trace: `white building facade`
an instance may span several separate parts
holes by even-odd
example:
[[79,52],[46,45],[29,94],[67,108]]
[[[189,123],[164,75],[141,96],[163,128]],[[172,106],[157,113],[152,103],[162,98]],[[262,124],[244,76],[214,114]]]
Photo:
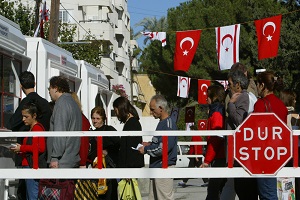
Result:
[[110,89],[112,85],[121,84],[123,85],[130,100],[131,98],[130,94],[131,94],[130,88],[131,81],[130,58],[130,16],[127,9],[127,0],[66,0],[61,1],[60,10],[60,19],[64,22],[77,25],[77,35],[76,39],[79,41],[84,40],[86,35],[88,34],[87,31],[98,40],[103,42],[102,50],[109,53],[101,56],[101,62],[99,66],[104,72],[110,81]]

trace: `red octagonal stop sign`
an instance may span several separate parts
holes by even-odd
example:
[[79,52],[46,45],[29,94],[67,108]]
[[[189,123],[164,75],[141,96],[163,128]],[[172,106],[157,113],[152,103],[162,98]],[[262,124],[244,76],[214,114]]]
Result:
[[273,113],[253,113],[247,117],[243,123],[236,129],[234,136],[234,157],[250,174],[255,175],[275,175],[292,157],[292,131]]

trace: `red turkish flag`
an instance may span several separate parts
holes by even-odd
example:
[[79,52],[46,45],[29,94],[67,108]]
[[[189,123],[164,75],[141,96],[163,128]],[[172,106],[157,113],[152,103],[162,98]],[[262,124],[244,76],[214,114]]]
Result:
[[202,120],[198,120],[198,130],[207,130],[207,120],[205,119],[200,119]]
[[201,30],[193,30],[191,31],[184,31],[176,32],[176,44],[174,60],[174,71],[183,71],[187,72],[193,59],[194,55],[196,52],[197,48],[200,38],[201,34]]
[[198,103],[201,104],[207,104],[207,89],[209,85],[210,87],[211,82],[210,80],[198,80]]
[[278,52],[278,48],[280,36],[281,22],[282,15],[278,15],[273,17],[261,19],[262,20],[256,20],[255,23],[258,41],[258,58],[259,60],[272,57],[276,57]]

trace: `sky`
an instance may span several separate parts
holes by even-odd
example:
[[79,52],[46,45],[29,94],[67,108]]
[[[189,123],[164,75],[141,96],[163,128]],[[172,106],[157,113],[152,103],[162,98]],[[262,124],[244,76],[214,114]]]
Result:
[[[135,27],[135,24],[139,22],[145,18],[153,17],[160,18],[163,16],[167,16],[167,12],[168,8],[176,7],[180,5],[180,3],[188,1],[186,0],[128,0],[128,9],[130,16],[131,23],[131,27],[133,27],[135,32],[142,30],[142,27]],[[140,48],[143,47],[143,37],[141,37],[138,41]]]

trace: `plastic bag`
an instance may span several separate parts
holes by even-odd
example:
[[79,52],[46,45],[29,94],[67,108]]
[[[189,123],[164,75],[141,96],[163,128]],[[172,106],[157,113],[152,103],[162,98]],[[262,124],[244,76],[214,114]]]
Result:
[[138,183],[136,179],[122,179],[118,184],[118,188],[120,199],[121,200],[142,200],[141,194],[138,185]]

